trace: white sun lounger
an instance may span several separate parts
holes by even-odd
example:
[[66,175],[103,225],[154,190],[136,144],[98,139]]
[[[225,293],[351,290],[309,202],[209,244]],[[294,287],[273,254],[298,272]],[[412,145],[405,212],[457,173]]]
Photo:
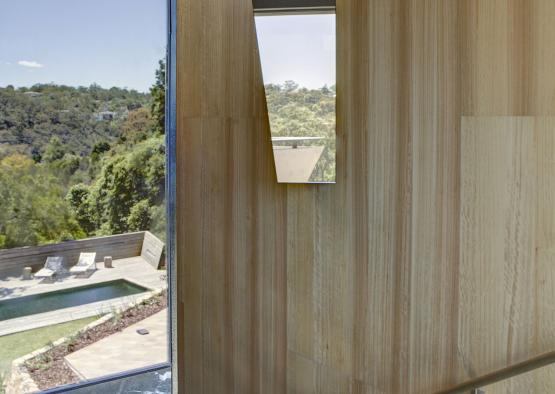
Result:
[[87,273],[96,269],[96,262],[95,264],[96,253],[81,253],[79,257],[78,263],[70,269],[70,274],[83,274]]
[[47,257],[47,259],[44,267],[33,276],[38,279],[50,279],[58,275],[62,274],[66,272],[63,262],[63,257],[59,256],[54,257]]

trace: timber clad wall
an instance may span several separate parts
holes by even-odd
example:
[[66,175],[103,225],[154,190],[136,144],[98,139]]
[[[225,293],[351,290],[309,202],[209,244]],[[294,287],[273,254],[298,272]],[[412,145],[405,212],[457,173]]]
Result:
[[[180,389],[188,393],[429,393],[555,348],[555,165],[555,23],[555,0],[337,0],[338,60],[338,140],[336,185],[278,185],[276,179],[250,0],[178,0],[177,80],[178,94],[177,166],[179,358]],[[489,393],[555,392],[554,366],[487,389]]]

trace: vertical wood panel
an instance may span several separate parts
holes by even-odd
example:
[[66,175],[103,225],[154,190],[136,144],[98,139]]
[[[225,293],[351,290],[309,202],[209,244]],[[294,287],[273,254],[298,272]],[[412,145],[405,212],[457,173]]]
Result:
[[510,114],[510,47],[512,43],[509,32],[511,28],[508,21],[511,0],[491,0],[486,1],[476,0],[461,1],[461,7],[465,9],[465,18],[460,22],[466,25],[464,30],[466,42],[464,55],[465,73],[465,85],[463,115],[503,115]]
[[534,0],[530,2],[531,6],[531,27],[532,35],[530,41],[530,47],[532,51],[531,57],[533,60],[533,68],[531,72],[529,83],[531,87],[530,108],[530,115],[555,115],[555,73],[553,73],[553,67],[555,64],[555,47],[552,42],[555,36],[555,24],[553,24],[553,17],[555,14],[555,2],[547,0]]
[[[477,117],[463,119],[463,175],[462,192],[463,198],[461,246],[462,267],[461,274],[461,351],[466,361],[466,373],[471,377],[484,370],[493,370],[550,350],[555,347],[553,324],[554,312],[552,298],[555,285],[553,281],[554,266],[552,222],[555,213],[552,202],[553,184],[555,180],[555,168],[553,157],[555,125],[552,117]],[[531,392],[551,392],[555,382],[554,368],[549,367],[488,387],[487,391],[512,393]]]
[[460,349],[468,363],[466,372],[471,376],[481,371],[494,370],[521,360],[533,353],[534,317],[535,248],[536,244],[535,211],[537,204],[537,169],[534,122],[533,118],[478,118],[464,118],[462,136],[462,156],[461,265],[461,336]]
[[[192,393],[428,393],[555,347],[553,294],[555,287],[554,129],[555,122],[544,115],[555,115],[555,27],[555,6],[552,0],[337,0],[338,85],[337,120],[337,185],[277,185],[250,0],[178,0],[178,253],[181,390]],[[506,382],[495,390],[517,393],[532,387],[538,392],[555,387],[554,374],[546,370],[516,382]]]
[[285,186],[276,185],[267,117],[264,106],[251,3],[247,0],[231,2],[222,0],[197,1],[185,0],[178,2],[178,122],[177,139],[178,285],[180,349],[185,349],[180,356],[180,391],[194,393],[280,393],[285,391],[286,347],[286,213]]
[[[555,117],[538,117],[536,121],[536,154],[538,165],[537,175],[538,197],[536,212],[536,250],[537,266],[535,282],[536,287],[536,301],[535,316],[537,323],[537,335],[535,339],[535,353],[541,353],[555,349],[555,208],[555,188],[555,162],[554,158],[555,146]],[[539,393],[552,391],[555,387],[555,365],[542,369],[531,376],[530,381],[534,383],[534,390]],[[551,8],[554,12],[555,8]]]
[[412,179],[411,228],[411,299],[415,301],[411,305],[410,333],[411,353],[408,361],[411,374],[407,392],[432,392],[452,381],[456,357],[457,322],[452,316],[457,307],[458,244],[459,176],[460,105],[459,44],[458,14],[457,1],[427,1],[415,0],[412,5],[411,98]]

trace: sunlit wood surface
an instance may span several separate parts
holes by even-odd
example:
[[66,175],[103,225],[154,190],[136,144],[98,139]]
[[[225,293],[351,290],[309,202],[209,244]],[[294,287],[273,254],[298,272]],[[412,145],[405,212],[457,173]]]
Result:
[[[337,0],[338,78],[337,185],[278,185],[276,179],[250,0],[178,0],[178,123],[177,168],[179,357],[180,389],[187,393],[430,393],[555,348],[555,208],[553,168],[555,97],[555,2],[551,0]],[[504,383],[501,393],[555,392],[553,368],[527,376],[525,383]]]

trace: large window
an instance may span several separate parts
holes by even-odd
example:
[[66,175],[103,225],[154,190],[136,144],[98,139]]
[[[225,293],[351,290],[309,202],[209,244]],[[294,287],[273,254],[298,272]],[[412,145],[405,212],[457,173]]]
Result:
[[336,43],[334,7],[329,5],[330,1],[306,1],[294,2],[266,0],[268,1],[255,1],[256,28],[267,102],[274,156],[278,182],[289,183],[313,183],[334,182],[336,175]]
[[173,129],[167,126],[173,113],[167,110],[168,39],[168,2],[164,0],[4,0],[0,4],[0,392],[27,392],[68,387],[124,376],[133,371],[152,371],[146,375],[114,382],[111,387],[127,387],[130,393],[139,387],[152,392],[170,392],[170,345],[168,280],[171,263],[171,215],[167,214],[173,186],[168,156]]

